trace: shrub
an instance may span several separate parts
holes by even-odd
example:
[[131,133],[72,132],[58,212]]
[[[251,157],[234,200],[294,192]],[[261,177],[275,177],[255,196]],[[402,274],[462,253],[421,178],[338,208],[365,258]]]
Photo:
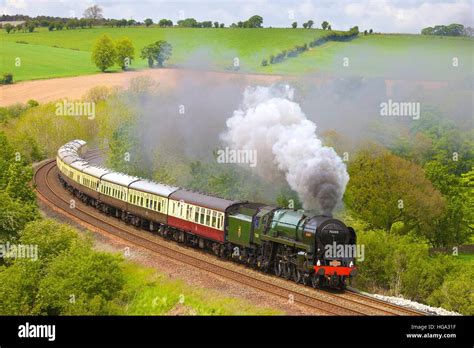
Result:
[[35,100],[31,99],[27,101],[27,105],[30,107],[35,107],[39,105],[39,103]]
[[9,84],[13,83],[13,74],[9,73],[5,73],[5,75],[4,73],[1,79],[0,77],[0,84]]

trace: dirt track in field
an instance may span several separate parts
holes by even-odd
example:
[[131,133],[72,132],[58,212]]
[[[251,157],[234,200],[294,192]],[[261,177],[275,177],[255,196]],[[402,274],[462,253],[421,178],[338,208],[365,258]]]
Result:
[[[17,103],[24,103],[31,99],[42,103],[65,99],[73,100],[80,99],[92,88],[98,86],[128,88],[134,78],[146,76],[158,82],[160,90],[172,89],[187,80],[201,81],[215,81],[221,83],[239,84],[244,86],[250,84],[261,84],[266,85],[281,81],[294,81],[309,80],[317,84],[324,84],[337,77],[322,74],[308,75],[276,75],[254,74],[197,70],[169,68],[163,69],[149,69],[134,71],[111,73],[102,73],[91,75],[78,76],[19,82],[11,85],[0,86],[0,106],[5,106]],[[393,88],[398,87],[417,85],[422,88],[427,90],[443,88],[449,85],[448,81],[399,80],[387,79],[385,83],[387,96],[391,96]]]
[[177,69],[146,69],[148,70],[132,71],[117,73],[108,73],[70,77],[58,78],[20,82],[10,85],[0,87],[0,106],[10,105],[16,103],[24,103],[31,99],[33,99],[41,103],[54,101],[65,98],[73,100],[82,98],[91,88],[98,86],[115,87],[127,88],[130,84],[131,80],[137,77],[144,76],[148,76],[159,83],[159,88],[172,88],[178,84],[183,80],[196,78],[203,79],[216,79],[222,82],[233,82],[244,83],[248,82],[265,84],[279,81],[283,77],[276,75],[269,75],[247,74],[227,72],[217,72]]

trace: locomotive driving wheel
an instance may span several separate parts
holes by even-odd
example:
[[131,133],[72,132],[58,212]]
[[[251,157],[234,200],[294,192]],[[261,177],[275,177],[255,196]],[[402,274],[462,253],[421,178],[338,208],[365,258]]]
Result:
[[313,273],[311,276],[311,284],[313,288],[318,288],[320,284],[320,277],[317,273]]
[[274,264],[274,272],[276,276],[280,277],[283,273],[283,267],[282,260],[278,257],[277,257]]
[[294,282],[299,283],[302,281],[303,276],[301,272],[297,267],[293,265],[292,270],[292,274]]

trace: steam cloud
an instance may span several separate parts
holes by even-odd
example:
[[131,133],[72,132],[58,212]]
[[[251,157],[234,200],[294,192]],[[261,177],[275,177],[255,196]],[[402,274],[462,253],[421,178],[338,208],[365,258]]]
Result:
[[342,197],[349,179],[346,167],[342,160],[332,148],[323,146],[321,140],[316,137],[316,124],[308,120],[298,104],[293,101],[294,90],[288,85],[265,87],[248,87],[244,92],[243,104],[240,109],[235,111],[232,117],[227,120],[227,131],[220,136],[231,148],[248,150],[257,152],[258,162],[256,169],[258,174],[270,180],[275,180],[283,175],[292,189],[299,195],[305,209],[317,210],[325,214],[330,214],[334,209]]

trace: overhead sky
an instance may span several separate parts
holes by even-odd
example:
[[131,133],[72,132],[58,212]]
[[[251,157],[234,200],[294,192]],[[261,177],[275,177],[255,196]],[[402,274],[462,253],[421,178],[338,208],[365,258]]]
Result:
[[294,20],[300,25],[311,18],[318,27],[322,21],[327,20],[332,24],[332,28],[345,30],[357,24],[361,30],[373,28],[376,32],[390,32],[419,33],[422,28],[439,24],[458,23],[473,27],[474,0],[311,0],[177,0],[58,0],[0,0],[0,12],[4,14],[48,15],[66,17],[81,17],[84,9],[93,4],[101,5],[105,18],[131,18],[142,21],[146,18],[151,18],[155,21],[165,18],[175,21],[184,18],[193,17],[200,21],[208,20],[224,22],[227,26],[256,14],[261,15],[264,19],[264,26],[289,27]]

